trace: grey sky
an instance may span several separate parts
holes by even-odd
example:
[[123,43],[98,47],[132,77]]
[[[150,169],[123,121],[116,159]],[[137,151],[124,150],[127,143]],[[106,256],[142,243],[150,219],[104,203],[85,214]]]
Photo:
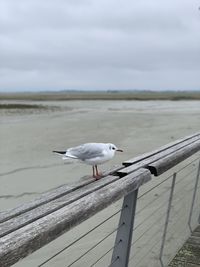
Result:
[[35,90],[92,89],[96,90],[117,89],[146,89],[157,90],[176,89],[183,90],[187,89],[192,90],[200,89],[200,13],[199,9],[200,1],[191,0],[53,0],[0,0],[0,91]]

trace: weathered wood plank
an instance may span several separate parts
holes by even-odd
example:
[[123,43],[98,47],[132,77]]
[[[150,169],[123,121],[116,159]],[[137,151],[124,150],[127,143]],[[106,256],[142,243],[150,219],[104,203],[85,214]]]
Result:
[[197,139],[200,138],[200,134],[199,132],[192,135],[190,135],[186,137],[179,139],[173,142],[167,144],[157,149],[150,152],[145,153],[131,159],[127,160],[123,162],[123,165],[128,166],[150,157],[165,150],[175,146],[183,142],[188,141],[197,137]]
[[186,146],[180,149],[175,151],[171,154],[164,157],[154,162],[149,164],[148,167],[152,174],[153,174],[156,176],[158,176],[170,169],[179,163],[186,159],[200,150],[200,140],[198,140],[193,143]]
[[183,142],[175,146],[169,148],[163,151],[152,156],[134,164],[129,166],[125,168],[120,169],[120,170],[116,172],[121,176],[128,174],[137,170],[142,167],[148,167],[151,163],[156,161],[169,155],[169,156],[176,151],[178,151],[178,150],[188,146],[196,141],[198,141],[200,140],[200,136],[199,136]]
[[[6,211],[0,212],[0,223],[10,219],[11,218],[20,214],[27,211],[46,203],[59,197],[71,192],[75,189],[77,185],[63,185],[41,194],[40,196],[33,200],[27,203],[21,204],[21,205],[14,208]],[[85,186],[85,181],[83,184],[83,182],[79,184],[82,186],[84,184]],[[87,182],[90,183],[91,183],[91,181]]]
[[82,222],[121,198],[125,195],[138,188],[143,184],[147,182],[151,179],[150,171],[146,169],[140,169],[140,170],[114,182],[64,207],[19,229],[1,238],[0,239],[0,249],[1,267],[7,267],[15,263],[20,259],[35,251],[64,233],[73,227]]
[[58,198],[45,204],[30,210],[15,217],[0,224],[0,237],[2,237],[30,223],[51,213],[87,195],[119,179],[119,177],[115,176],[108,176],[100,180],[95,183],[92,183],[80,188],[75,191],[68,193],[68,194]]
[[[95,180],[91,177],[92,178],[72,185],[62,185],[58,187],[41,194],[40,196],[33,200],[12,209],[6,211],[0,212],[0,223],[4,222],[19,215],[37,207],[38,207],[51,201],[57,199],[74,191],[87,185],[95,182]],[[115,172],[121,168],[123,168],[123,166],[122,165],[118,165],[103,173],[103,176],[107,177],[106,176]]]

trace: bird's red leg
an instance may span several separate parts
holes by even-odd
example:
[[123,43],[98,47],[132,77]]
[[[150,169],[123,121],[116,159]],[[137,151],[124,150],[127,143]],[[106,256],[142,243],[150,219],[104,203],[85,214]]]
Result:
[[93,177],[96,178],[95,172],[95,168],[96,167],[92,166],[93,172]]
[[95,164],[96,174],[96,179],[100,179],[101,175],[102,177],[101,173],[98,172],[97,164],[96,166]]

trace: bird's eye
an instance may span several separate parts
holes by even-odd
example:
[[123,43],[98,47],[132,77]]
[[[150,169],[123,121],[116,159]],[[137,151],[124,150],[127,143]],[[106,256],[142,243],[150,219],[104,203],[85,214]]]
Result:
[[112,150],[115,150],[115,147],[112,147]]

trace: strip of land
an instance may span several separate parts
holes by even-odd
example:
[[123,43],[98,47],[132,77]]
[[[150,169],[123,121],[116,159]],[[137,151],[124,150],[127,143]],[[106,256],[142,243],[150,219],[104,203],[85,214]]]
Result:
[[75,100],[172,100],[176,101],[181,100],[200,100],[200,90],[198,91],[158,91],[160,92],[154,91],[70,91],[48,92],[39,92],[33,93],[35,92],[4,93],[0,93],[0,100],[21,100],[42,101]]

